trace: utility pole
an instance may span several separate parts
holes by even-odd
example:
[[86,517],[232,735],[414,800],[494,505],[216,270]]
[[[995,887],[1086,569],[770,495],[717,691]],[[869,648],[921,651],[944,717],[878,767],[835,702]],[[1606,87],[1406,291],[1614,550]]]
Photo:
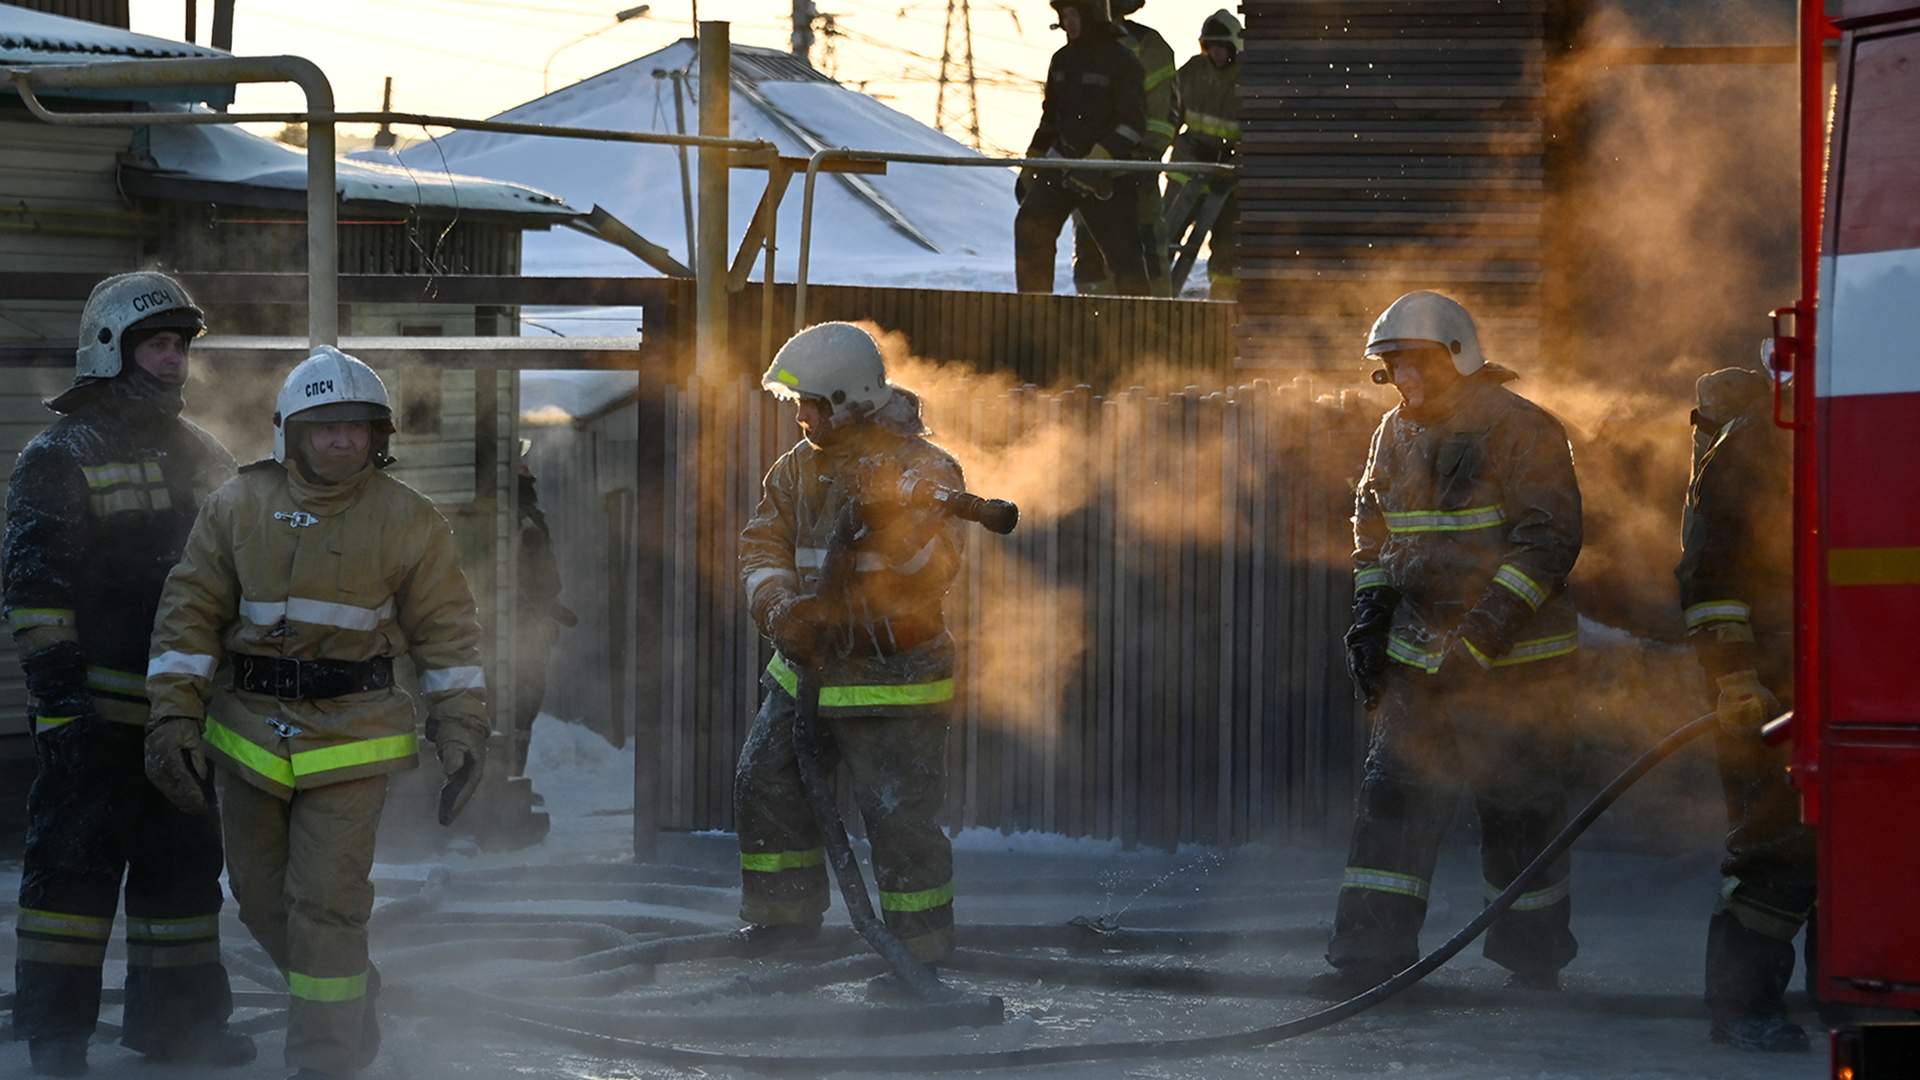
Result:
[[814,39],[813,23],[818,14],[814,6],[813,0],[792,0],[790,50],[793,55],[805,62],[809,62]]
[[185,20],[185,29],[184,40],[190,44],[197,42],[197,0],[185,0],[184,10]]
[[[373,139],[373,148],[390,150],[396,145],[396,140],[388,123],[383,122]],[[386,76],[384,84],[382,112],[391,113],[392,109],[392,88],[393,80],[391,76]]]
[[[947,107],[949,83],[964,82],[967,100],[965,117],[951,117],[953,123],[964,128],[974,150],[981,150],[983,143],[979,123],[977,84],[971,29],[970,0],[948,0],[935,108],[935,128],[945,133],[950,119]],[[962,60],[956,64],[953,57],[956,16],[960,26],[962,38]]]

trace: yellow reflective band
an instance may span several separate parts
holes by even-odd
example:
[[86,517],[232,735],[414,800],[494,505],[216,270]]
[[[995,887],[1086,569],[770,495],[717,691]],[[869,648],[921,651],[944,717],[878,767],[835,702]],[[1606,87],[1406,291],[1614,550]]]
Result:
[[1920,585],[1920,547],[1831,549],[1828,558],[1828,583],[1834,586]]
[[73,626],[76,620],[75,612],[70,609],[38,608],[13,608],[6,613],[10,628],[17,631],[32,627],[53,626]]
[[952,882],[934,888],[913,892],[892,892],[880,890],[881,905],[884,911],[907,912],[923,912],[951,904],[954,898],[954,888]]
[[1177,133],[1176,129],[1171,122],[1160,119],[1150,119],[1146,125],[1149,133],[1160,135],[1169,139],[1173,138]]
[[1684,615],[1686,626],[1690,631],[1715,622],[1750,623],[1751,608],[1747,604],[1735,599],[1721,599],[1702,602],[1686,607]]
[[1237,121],[1188,110],[1185,118],[1189,129],[1198,133],[1227,141],[1237,141],[1242,133],[1242,125]]
[[275,783],[291,789],[295,782],[294,768],[289,760],[253,743],[212,718],[205,720],[204,734],[207,742],[246,768]]
[[789,371],[783,368],[776,370],[776,378],[781,382],[792,387],[798,387],[800,383],[800,379]]
[[1354,579],[1354,588],[1356,593],[1374,588],[1385,587],[1389,585],[1388,575],[1384,568],[1376,567],[1369,567],[1356,571]]
[[1388,657],[1400,663],[1418,668],[1429,674],[1437,673],[1441,654],[1423,650],[1397,637],[1390,636],[1388,642]]
[[[1559,882],[1539,889],[1523,892],[1509,910],[1519,912],[1543,910],[1568,899],[1570,895],[1570,878],[1564,878]],[[1489,903],[1500,895],[1505,887],[1487,882],[1486,899]]]
[[1428,899],[1431,884],[1425,879],[1414,875],[1375,868],[1348,866],[1343,877],[1342,888],[1376,891],[1406,896],[1423,901]]
[[[820,708],[865,708],[919,706],[941,704],[952,700],[955,694],[955,681],[951,677],[930,682],[889,685],[859,685],[823,687],[820,694]],[[775,652],[766,669],[789,696],[797,696],[797,675],[782,655]]]
[[78,716],[37,716],[34,721],[36,734],[47,732],[76,720]]
[[149,509],[150,504],[137,489],[127,488],[90,496],[91,509],[98,516],[108,516],[116,513]]
[[1177,74],[1177,69],[1170,64],[1145,75],[1145,90],[1150,93]]
[[112,918],[49,911],[40,909],[21,908],[16,923],[16,931],[93,941],[105,941],[111,938]]
[[1506,520],[1501,506],[1493,505],[1452,511],[1434,509],[1388,512],[1384,515],[1390,531],[1396,533],[1475,531],[1500,525]]
[[355,1000],[365,997],[369,977],[365,972],[352,976],[336,977],[317,977],[289,970],[286,974],[290,995],[301,1000],[326,1003],[335,1003]]
[[1176,171],[1168,171],[1167,176],[1170,181],[1184,183],[1189,182],[1193,179],[1192,174]]
[[1511,564],[1501,564],[1494,576],[1494,582],[1510,591],[1527,603],[1532,610],[1537,610],[1548,600],[1546,590],[1517,567]]
[[[1578,633],[1569,634],[1519,642],[1503,657],[1491,661],[1490,666],[1495,668],[1512,666],[1569,655],[1578,649]],[[1473,647],[1471,642],[1466,642],[1478,658],[1479,651]]]
[[89,488],[107,488],[121,484],[160,483],[164,477],[158,462],[138,463],[111,463],[95,466],[83,466],[82,471]]
[[743,870],[769,873],[824,865],[824,849],[816,848],[812,850],[756,853],[741,852],[740,861]]
[[136,697],[146,701],[146,681],[144,675],[90,665],[86,669],[86,684],[90,690]]
[[128,916],[126,934],[128,941],[163,942],[189,941],[199,939],[217,938],[219,927],[217,915],[202,915],[178,918],[156,919]]
[[362,740],[313,750],[296,752],[291,757],[291,772],[298,777],[312,776],[324,772],[411,757],[417,752],[417,738],[412,732],[398,735]]

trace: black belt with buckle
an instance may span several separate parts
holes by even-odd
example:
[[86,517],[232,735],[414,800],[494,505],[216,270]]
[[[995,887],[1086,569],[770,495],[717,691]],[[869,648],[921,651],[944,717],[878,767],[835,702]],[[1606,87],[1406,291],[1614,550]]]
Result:
[[393,685],[392,658],[378,657],[363,661],[311,660],[232,653],[235,688],[242,691],[271,695],[282,700],[307,700],[332,698],[354,693],[386,689]]

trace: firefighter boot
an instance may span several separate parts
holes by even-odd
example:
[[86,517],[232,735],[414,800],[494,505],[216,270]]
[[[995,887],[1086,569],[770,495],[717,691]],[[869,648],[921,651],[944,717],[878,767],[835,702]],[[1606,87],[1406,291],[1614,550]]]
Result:
[[1534,970],[1519,970],[1510,972],[1504,985],[1508,989],[1524,990],[1538,992],[1553,992],[1561,989],[1558,969],[1536,969]]
[[821,922],[774,924],[750,923],[733,931],[732,935],[738,951],[734,954],[743,958],[761,957],[779,951],[807,946],[817,940],[821,930]]
[[87,1038],[79,1036],[60,1038],[34,1039],[29,1042],[31,1072],[37,1075],[61,1077],[77,1077],[88,1073],[87,1054]]

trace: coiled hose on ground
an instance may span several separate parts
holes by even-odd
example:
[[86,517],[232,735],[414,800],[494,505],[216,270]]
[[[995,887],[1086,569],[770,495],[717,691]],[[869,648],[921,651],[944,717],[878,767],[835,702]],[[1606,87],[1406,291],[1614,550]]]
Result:
[[1717,719],[1710,713],[1680,727],[1644,753],[1600,790],[1492,902],[1444,943],[1411,966],[1359,995],[1309,1014],[1269,1026],[1206,1036],[932,1054],[789,1055],[769,1056],[710,1051],[631,1040],[540,1021],[503,1008],[481,1007],[487,1018],[506,1027],[563,1041],[583,1048],[675,1065],[739,1068],[762,1073],[808,1075],[831,1072],[898,1072],[907,1074],[979,1070],[1116,1060],[1193,1057],[1257,1048],[1312,1033],[1369,1010],[1424,979],[1464,949],[1515,903],[1537,876],[1567,850],[1626,790],[1689,742],[1713,729]]

